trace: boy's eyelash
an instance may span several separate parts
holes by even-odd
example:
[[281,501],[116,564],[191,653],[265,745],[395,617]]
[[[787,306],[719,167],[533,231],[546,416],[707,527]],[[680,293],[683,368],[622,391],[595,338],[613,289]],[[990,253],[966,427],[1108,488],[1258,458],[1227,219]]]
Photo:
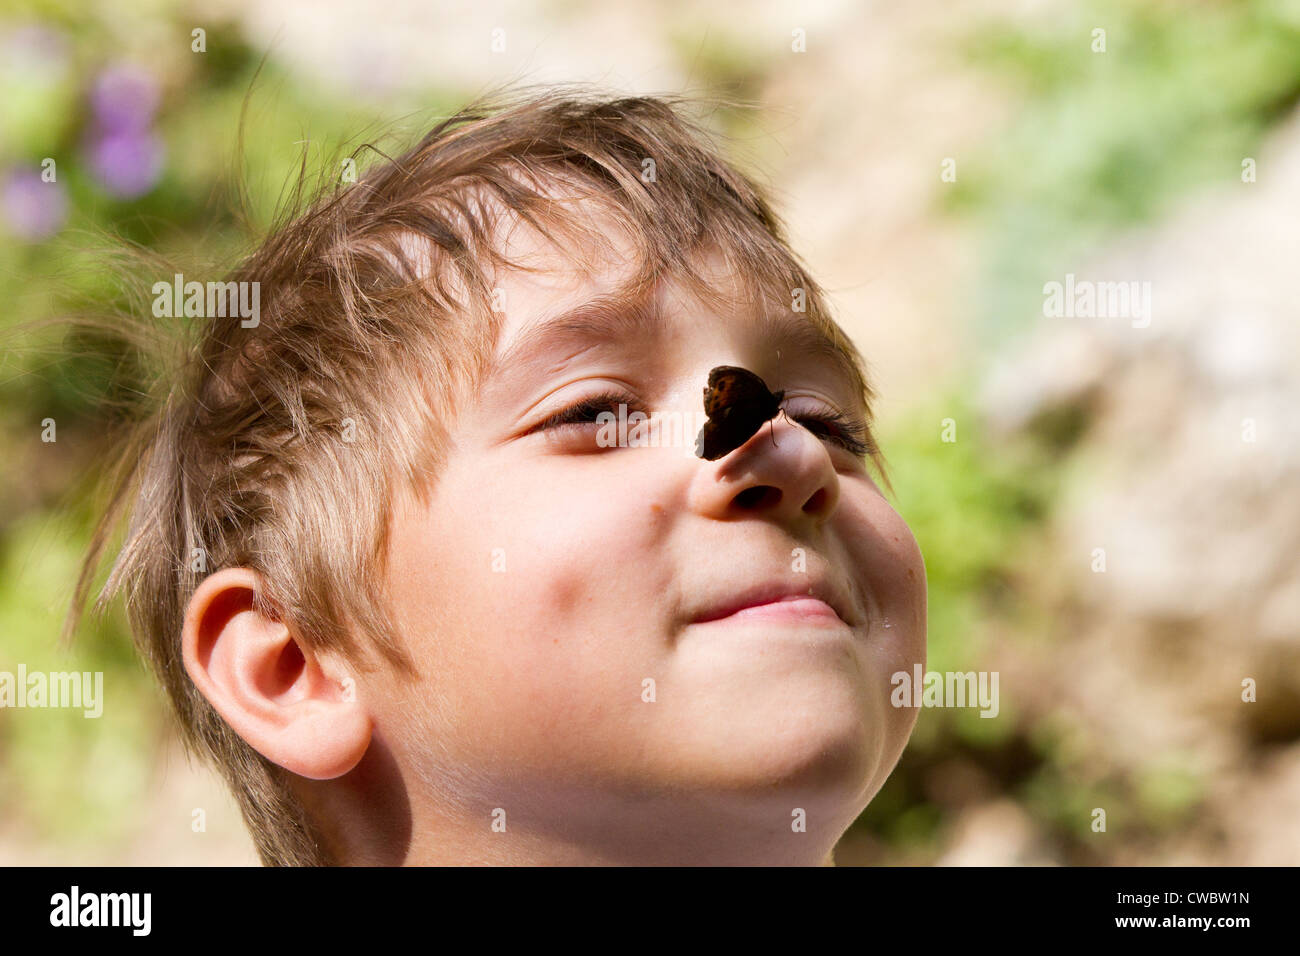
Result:
[[873,451],[874,445],[870,432],[865,422],[838,411],[824,414],[805,413],[790,415],[792,419],[802,424],[816,435],[842,447],[858,458],[864,458]]
[[589,397],[555,413],[539,424],[534,430],[540,431],[564,425],[585,424],[596,424],[596,416],[604,411],[617,414],[619,405],[624,404],[629,407],[629,411],[634,410],[634,402],[627,396],[614,393],[608,393]]

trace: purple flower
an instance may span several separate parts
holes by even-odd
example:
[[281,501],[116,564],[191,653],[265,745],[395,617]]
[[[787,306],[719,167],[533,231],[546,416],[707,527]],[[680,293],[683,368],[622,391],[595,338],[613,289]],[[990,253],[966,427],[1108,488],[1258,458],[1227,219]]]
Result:
[[97,128],[108,133],[142,132],[149,127],[160,100],[159,86],[150,73],[138,66],[128,63],[118,63],[99,72],[91,90],[90,101]]
[[130,199],[143,195],[153,188],[160,176],[163,164],[163,145],[155,134],[148,130],[113,132],[99,135],[90,144],[89,165],[94,175],[107,192],[119,198]]
[[28,241],[39,241],[52,235],[62,226],[67,214],[67,199],[60,182],[44,182],[39,171],[30,169],[16,169],[9,174],[3,187],[2,203],[4,220],[14,234]]

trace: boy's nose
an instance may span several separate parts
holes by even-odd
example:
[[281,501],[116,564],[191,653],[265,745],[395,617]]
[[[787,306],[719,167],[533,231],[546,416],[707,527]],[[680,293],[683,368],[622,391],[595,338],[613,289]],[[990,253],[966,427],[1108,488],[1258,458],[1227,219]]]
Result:
[[715,462],[699,462],[700,468],[691,491],[692,508],[700,514],[722,520],[759,516],[767,517],[789,524],[809,523],[820,526],[833,514],[839,499],[838,477],[828,452],[821,439],[779,414],[773,421],[765,425],[741,447]]

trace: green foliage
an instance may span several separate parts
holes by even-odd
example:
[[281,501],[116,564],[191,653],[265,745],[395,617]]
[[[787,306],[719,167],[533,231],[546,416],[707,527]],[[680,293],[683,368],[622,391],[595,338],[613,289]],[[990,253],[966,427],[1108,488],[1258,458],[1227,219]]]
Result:
[[[1300,99],[1300,14],[1295,3],[1260,2],[1196,5],[1192,11],[1179,4],[1093,3],[1063,16],[1031,20],[1028,26],[1000,21],[971,33],[962,51],[972,66],[1007,79],[1022,97],[1021,106],[1009,128],[994,135],[980,154],[962,163],[958,181],[942,194],[948,211],[977,216],[987,229],[987,274],[979,304],[980,326],[996,342],[1017,330],[1040,308],[1042,283],[1078,267],[1083,256],[1115,230],[1156,218],[1189,189],[1215,183],[1239,187],[1243,158],[1254,155],[1264,132]],[[1092,29],[1106,29],[1106,52],[1092,51]]]
[[1167,756],[1154,766],[1147,768],[1136,780],[1136,801],[1143,813],[1146,826],[1161,829],[1176,829],[1187,821],[1188,815],[1205,796],[1207,782],[1192,768],[1189,754]]
[[[18,327],[87,305],[103,311],[149,308],[152,284],[171,275],[142,274],[141,264],[123,253],[122,241],[218,277],[248,250],[285,201],[305,164],[307,194],[319,182],[337,182],[341,170],[334,158],[353,154],[370,131],[407,139],[425,116],[443,114],[453,98],[445,91],[430,92],[404,128],[366,127],[378,113],[291,75],[244,42],[239,26],[206,20],[206,53],[189,51],[192,17],[179,5],[114,5],[111,24],[76,3],[40,2],[27,24],[56,37],[56,56],[34,44],[31,59],[0,57],[0,170],[37,169],[44,156],[57,159],[56,189],[66,194],[68,219],[54,236],[34,239],[0,229],[0,335],[0,454],[6,462],[0,486],[0,671],[103,672],[104,714],[90,719],[79,709],[0,709],[0,813],[36,840],[80,846],[126,841],[140,821],[129,811],[150,796],[160,747],[173,735],[163,694],[133,649],[120,601],[103,620],[87,616],[71,648],[60,647],[58,638],[95,517],[91,495],[101,471],[109,403],[123,400],[140,374],[114,345],[81,350],[57,328],[35,334]],[[158,181],[137,198],[117,198],[96,179],[85,144],[92,125],[90,92],[101,70],[124,59],[143,63],[159,85],[160,102],[151,124],[165,148]],[[136,18],[146,19],[153,34],[183,44],[183,56],[149,61],[127,54],[115,33]],[[41,420],[55,418],[57,442],[41,442]],[[0,18],[0,40],[19,23]],[[360,171],[376,156],[357,155]]]
[[[1022,105],[1008,129],[992,132],[979,155],[960,158],[959,180],[943,192],[946,213],[973,219],[987,256],[973,314],[994,344],[1006,343],[1041,306],[1042,283],[1077,268],[1083,257],[1117,230],[1158,217],[1191,188],[1217,183],[1240,189],[1241,158],[1254,155],[1265,131],[1300,98],[1300,3],[1265,2],[1183,5],[1114,2],[973,30],[960,51],[971,67],[1002,78],[1016,90]],[[68,195],[69,221],[55,239],[30,242],[0,236],[0,330],[52,312],[66,299],[120,303],[140,295],[107,267],[105,233],[166,254],[229,264],[251,243],[237,213],[237,183],[244,175],[253,229],[268,224],[302,164],[337,176],[337,161],[366,139],[363,117],[374,114],[287,72],[241,41],[238,27],[207,23],[208,51],[167,76],[156,126],[167,150],[163,176],[147,194],[129,201],[109,197],[85,167],[82,145],[89,79],[120,53],[112,31],[73,0],[43,0],[32,8],[70,41],[66,69],[33,72],[28,64],[0,58],[0,164],[36,164],[45,156],[59,157],[59,180]],[[88,622],[71,652],[60,651],[55,640],[88,535],[96,434],[116,380],[111,362],[51,361],[50,351],[25,342],[0,363],[0,454],[18,466],[0,475],[0,501],[20,503],[21,513],[0,515],[0,669],[104,671],[105,714],[89,720],[78,711],[0,711],[0,812],[52,840],[118,840],[150,786],[155,746],[167,730],[163,700],[130,646],[120,607],[102,623]],[[1065,479],[1056,458],[1084,425],[1071,411],[1043,424],[1034,442],[996,442],[984,431],[966,378],[934,385],[935,399],[883,430],[897,508],[909,523],[925,555],[929,598],[929,670],[986,670],[993,636],[1035,634],[1031,560]],[[1024,727],[1004,686],[999,719],[981,719],[977,710],[924,710],[899,765],[859,822],[895,848],[920,855],[934,852],[953,810],[934,794],[946,762],[958,757],[977,765],[1065,846],[1092,848],[1091,808],[1107,808],[1111,834],[1133,834],[1186,820],[1205,787],[1181,757],[1158,764],[1137,779],[1082,779],[1072,739],[1045,724]],[[741,48],[725,37],[678,26],[672,42],[692,88],[744,100],[759,99],[782,51]],[[709,120],[736,145],[749,148],[763,127],[754,111],[723,109]],[[173,37],[188,38],[190,19],[175,5],[155,16]],[[49,415],[60,423],[57,446],[39,443],[39,421]],[[432,90],[421,113],[444,114],[455,98]],[[1091,30],[1107,29],[1107,52],[1091,52]],[[944,418],[954,421],[957,441],[942,441]],[[130,2],[111,8],[141,15]]]
[[[989,628],[1007,624],[1003,596],[1024,572],[1023,556],[1048,515],[1060,477],[1052,459],[1035,446],[999,443],[990,437],[967,396],[969,389],[957,386],[883,429],[881,443],[887,454],[892,483],[901,493],[891,502],[911,527],[925,559],[928,591],[928,671],[988,671]],[[936,846],[946,815],[925,783],[939,762],[956,753],[970,754],[974,760],[994,766],[1007,781],[1020,780],[1038,760],[1024,755],[1023,733],[1014,704],[1001,688],[998,718],[980,718],[979,708],[923,709],[898,767],[857,823],[906,853],[926,854]],[[946,427],[955,441],[944,441]]]
[[[1057,478],[1050,461],[1039,456],[1033,447],[994,445],[964,391],[958,388],[935,402],[910,412],[906,419],[890,427],[882,439],[894,486],[901,491],[894,505],[911,527],[925,558],[929,591],[930,669],[967,670],[978,661],[984,648],[983,619],[1018,572],[1021,538],[1032,533],[1048,512]],[[945,443],[943,433],[947,419],[951,419],[955,441]]]
[[146,795],[152,769],[152,754],[146,745],[162,731],[163,712],[159,695],[134,653],[119,616],[89,624],[72,649],[58,647],[52,628],[67,605],[85,529],[36,515],[12,528],[5,542],[0,579],[0,632],[6,636],[0,650],[0,669],[14,674],[21,662],[28,672],[103,672],[102,716],[89,718],[81,708],[0,709],[0,738],[4,743],[0,765],[0,812],[23,821],[36,836],[72,842],[87,838],[111,840],[125,836],[127,823],[119,808],[136,804]]

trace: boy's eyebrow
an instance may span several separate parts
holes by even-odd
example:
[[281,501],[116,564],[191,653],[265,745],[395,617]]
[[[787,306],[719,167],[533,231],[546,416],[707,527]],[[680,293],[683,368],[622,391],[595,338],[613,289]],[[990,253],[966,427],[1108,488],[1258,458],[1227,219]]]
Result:
[[631,299],[606,292],[596,296],[551,318],[538,321],[520,335],[516,341],[490,363],[484,381],[489,382],[504,370],[512,369],[525,362],[532,356],[543,354],[553,345],[568,343],[592,344],[602,339],[619,339],[643,334],[656,328],[659,323],[652,301],[646,298]]
[[829,361],[837,373],[857,396],[865,394],[865,382],[858,366],[846,351],[823,329],[809,317],[797,318],[793,314],[777,312],[773,313],[764,312],[759,315],[757,321],[762,339],[773,345],[779,355],[784,349],[790,353]]
[[[554,346],[571,344],[591,347],[600,342],[642,336],[659,328],[663,323],[652,298],[643,297],[634,299],[609,293],[598,295],[551,318],[538,321],[490,363],[483,383],[491,382],[498,375],[545,354]],[[756,320],[760,338],[771,345],[777,352],[828,360],[856,396],[862,394],[864,385],[860,370],[847,352],[810,318],[800,318],[782,312],[760,312]]]

